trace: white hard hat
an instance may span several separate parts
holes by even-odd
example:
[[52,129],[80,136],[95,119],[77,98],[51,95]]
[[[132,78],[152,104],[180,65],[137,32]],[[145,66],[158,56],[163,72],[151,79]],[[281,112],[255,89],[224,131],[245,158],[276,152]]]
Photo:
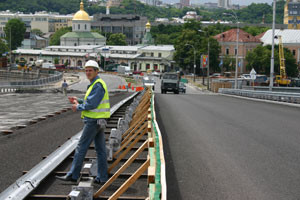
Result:
[[88,67],[92,67],[97,69],[100,70],[100,68],[97,62],[93,60],[89,60],[88,63],[87,61],[84,67],[84,68]]

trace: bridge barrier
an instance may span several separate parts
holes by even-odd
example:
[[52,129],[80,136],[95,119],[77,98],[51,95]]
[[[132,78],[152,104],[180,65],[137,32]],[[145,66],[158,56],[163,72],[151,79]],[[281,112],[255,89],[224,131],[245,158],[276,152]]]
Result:
[[234,90],[236,89],[219,88],[219,93],[233,95],[242,96],[252,98],[262,99],[274,101],[284,102],[291,103],[300,104],[300,93],[296,93],[280,92],[260,91],[246,90],[238,89]]
[[[18,90],[37,89],[45,87],[50,85],[51,84],[62,80],[63,76],[63,73],[59,72],[54,72],[52,75],[51,73],[49,77],[41,78],[33,80],[27,81],[17,81],[6,83],[3,85],[0,84],[0,93],[14,92]],[[2,70],[0,73],[4,74],[4,72]],[[21,72],[12,72],[15,73],[23,73]]]

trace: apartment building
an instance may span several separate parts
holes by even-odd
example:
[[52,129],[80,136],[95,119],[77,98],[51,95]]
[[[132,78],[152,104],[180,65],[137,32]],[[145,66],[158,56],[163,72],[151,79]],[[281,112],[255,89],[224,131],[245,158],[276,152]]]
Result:
[[57,13],[48,13],[44,11],[40,12],[37,12],[33,14],[26,14],[19,12],[15,13],[8,11],[3,11],[1,12],[0,13],[0,35],[1,37],[5,37],[4,28],[6,24],[10,19],[17,18],[21,20],[25,23],[26,27],[28,27],[31,29],[39,29],[44,33],[54,32],[63,27],[67,27],[72,26],[72,21],[73,15],[60,15]]

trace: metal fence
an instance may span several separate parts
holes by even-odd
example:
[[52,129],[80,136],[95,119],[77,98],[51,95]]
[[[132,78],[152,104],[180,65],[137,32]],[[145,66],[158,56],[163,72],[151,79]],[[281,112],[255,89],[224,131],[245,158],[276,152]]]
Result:
[[238,90],[233,89],[221,88],[219,89],[219,93],[233,95],[242,96],[252,98],[262,99],[274,101],[286,102],[291,103],[300,104],[300,93],[296,93],[280,92],[259,91],[247,90],[242,90],[236,89]]
[[[287,93],[285,92],[294,93],[300,93],[300,87],[272,87],[272,91],[275,92],[283,92]],[[243,89],[247,90],[262,91],[269,91],[269,87],[267,86],[243,86]]]
[[[62,80],[63,76],[63,73],[59,72],[53,72],[53,74],[45,74],[49,76],[47,77],[46,78],[44,73],[44,75],[37,75],[45,78],[39,78],[34,80],[26,81],[18,81],[8,82],[4,84],[0,84],[0,93],[7,92],[15,92],[16,90],[29,89],[34,89],[41,88],[45,87]],[[4,74],[4,72],[2,71],[0,72]],[[17,72],[12,72],[15,73],[19,73]],[[21,73],[23,72],[18,72]]]

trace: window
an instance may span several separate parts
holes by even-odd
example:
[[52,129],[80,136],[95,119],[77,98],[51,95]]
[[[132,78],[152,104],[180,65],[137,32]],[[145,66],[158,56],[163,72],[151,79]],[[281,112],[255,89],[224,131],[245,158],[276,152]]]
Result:
[[77,46],[77,43],[74,43],[74,46]]
[[229,48],[226,48],[226,55],[229,55]]
[[151,57],[154,57],[154,53],[152,51],[151,53]]
[[293,50],[293,54],[295,57],[296,53],[296,50]]
[[87,25],[85,23],[85,30],[87,30]]
[[237,49],[235,47],[235,55],[237,55]]
[[150,64],[146,64],[146,70],[150,69]]
[[158,57],[162,57],[162,54],[160,53],[159,52]]
[[64,59],[62,59],[62,64],[64,64]]
[[78,24],[78,30],[80,30],[80,24]]
[[157,70],[158,68],[158,64],[154,64],[154,70]]

